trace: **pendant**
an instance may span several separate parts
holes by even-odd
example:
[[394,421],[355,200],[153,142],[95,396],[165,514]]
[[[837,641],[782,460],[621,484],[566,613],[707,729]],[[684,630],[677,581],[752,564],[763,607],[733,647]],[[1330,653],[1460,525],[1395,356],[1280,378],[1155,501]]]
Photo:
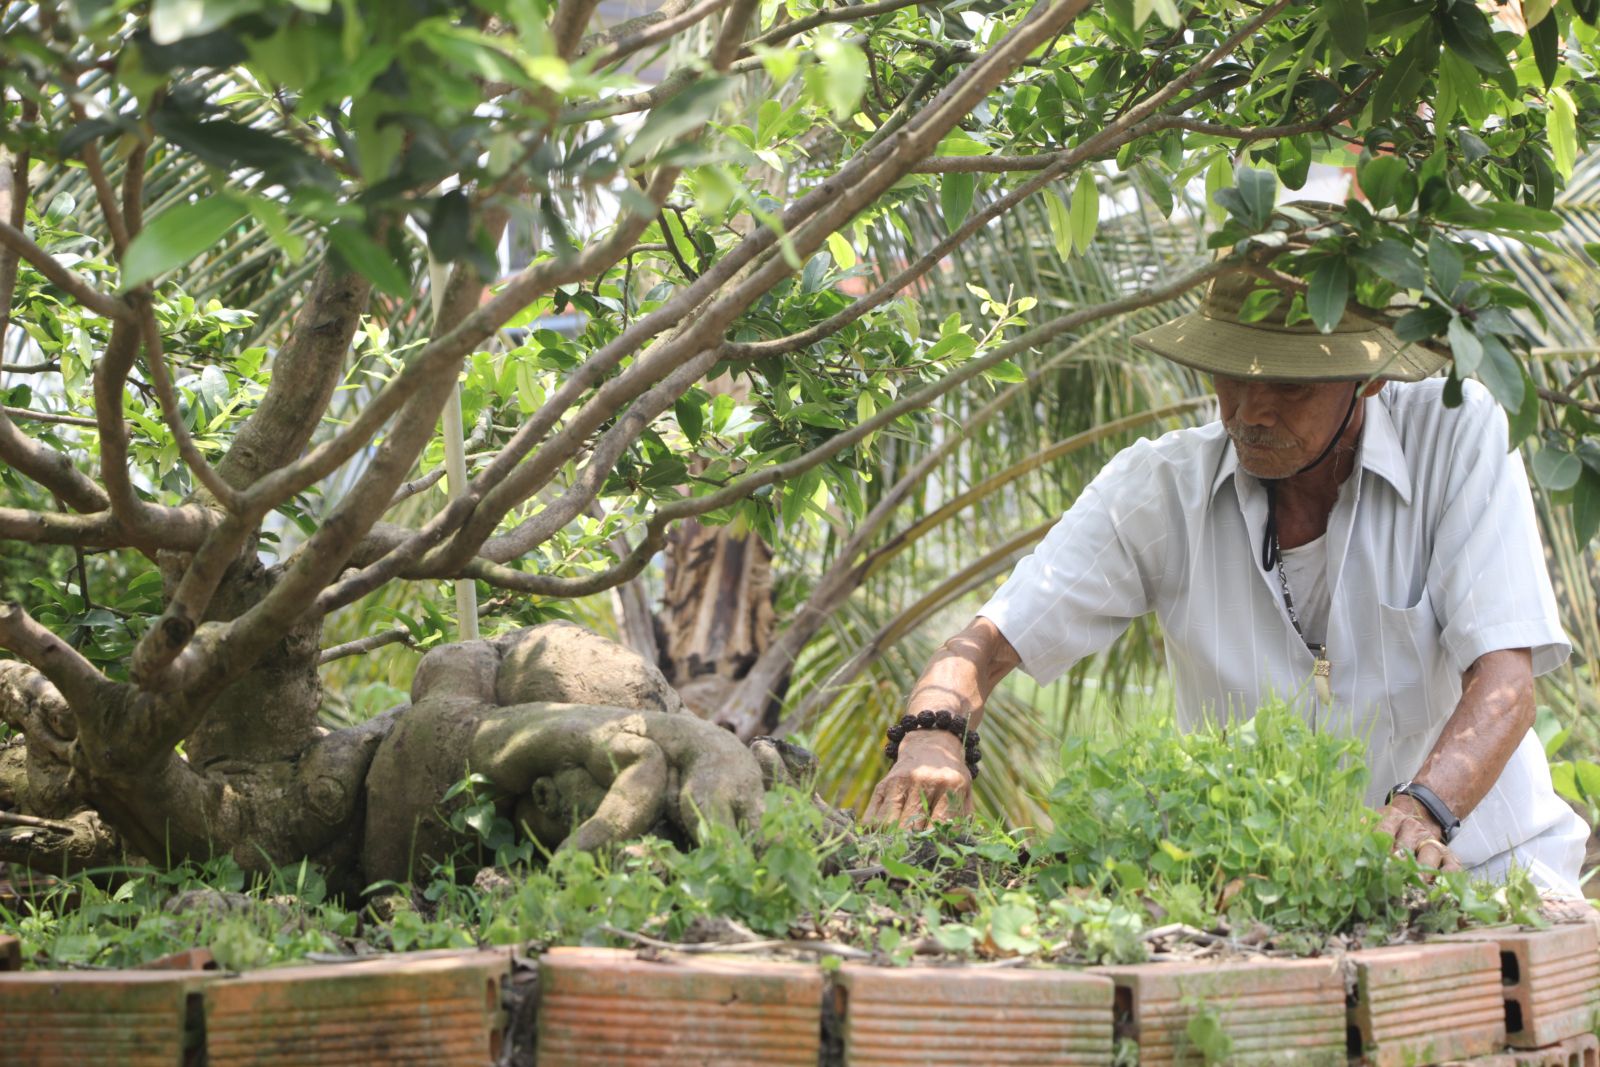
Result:
[[1319,653],[1314,662],[1313,676],[1318,699],[1321,705],[1325,707],[1331,706],[1332,701],[1331,680],[1331,664],[1324,654]]

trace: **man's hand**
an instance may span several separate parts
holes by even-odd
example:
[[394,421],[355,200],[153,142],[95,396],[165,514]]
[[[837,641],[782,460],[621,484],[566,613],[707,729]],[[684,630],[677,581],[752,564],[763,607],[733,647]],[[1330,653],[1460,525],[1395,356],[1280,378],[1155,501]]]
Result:
[[943,730],[917,730],[909,733],[901,740],[898,757],[892,769],[877,786],[864,816],[866,823],[896,824],[909,829],[923,829],[930,822],[963,816],[971,812],[971,778],[965,765],[963,745],[959,737]]
[[1421,866],[1446,871],[1458,871],[1463,869],[1459,861],[1443,842],[1443,830],[1422,805],[1410,796],[1396,796],[1393,802],[1378,810],[1381,818],[1379,830],[1394,836],[1396,852],[1402,850],[1414,854]]

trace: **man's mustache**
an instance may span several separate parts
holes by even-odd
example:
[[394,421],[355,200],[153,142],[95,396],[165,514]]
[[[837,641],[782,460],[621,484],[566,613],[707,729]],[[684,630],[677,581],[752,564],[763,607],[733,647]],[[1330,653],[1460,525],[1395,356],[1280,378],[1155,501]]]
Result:
[[1292,436],[1267,427],[1252,426],[1233,419],[1224,424],[1226,432],[1236,444],[1251,447],[1275,449],[1283,449],[1296,447],[1298,443]]

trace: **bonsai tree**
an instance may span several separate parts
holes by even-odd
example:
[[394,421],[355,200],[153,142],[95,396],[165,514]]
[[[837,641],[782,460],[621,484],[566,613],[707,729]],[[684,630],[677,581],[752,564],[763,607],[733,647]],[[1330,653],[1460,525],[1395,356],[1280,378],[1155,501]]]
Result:
[[[332,734],[318,726],[323,659],[323,620],[399,582],[478,582],[532,622],[550,605],[629,583],[684,523],[737,527],[767,541],[827,500],[846,532],[802,609],[767,643],[716,714],[748,738],[801,649],[864,577],[863,556],[938,462],[936,447],[891,484],[861,485],[882,434],[916,439],[929,405],[990,380],[1017,381],[1017,361],[1102,320],[1179,297],[1248,251],[1281,250],[1262,270],[1261,310],[1280,299],[1326,330],[1351,301],[1393,319],[1405,340],[1453,346],[1455,375],[1481,377],[1528,434],[1541,395],[1518,360],[1527,343],[1508,311],[1532,301],[1488,262],[1472,234],[1537,241],[1557,224],[1548,207],[1594,121],[1595,0],[1537,5],[1497,22],[1467,0],[1255,4],[1064,0],[945,5],[670,0],[646,16],[603,27],[594,0],[370,3],[365,0],[89,0],[10,9],[1,47],[8,179],[0,220],[0,302],[8,391],[0,423],[8,593],[0,618],[0,717],[19,737],[0,757],[0,858],[56,871],[97,864],[128,849],[158,864],[229,851],[247,868],[314,856],[345,880],[386,871],[445,784],[478,767],[504,810],[548,838],[577,821],[576,846],[611,841],[665,819],[692,838],[699,818],[747,818],[760,804],[755,760],[713,724],[682,715],[648,664],[560,651],[583,637],[544,628],[433,651],[407,706]],[[951,318],[931,337],[910,329],[909,297],[954,249],[1036,197],[1062,255],[1085,250],[1113,202],[1099,193],[1110,168],[1134,176],[1142,211],[1171,212],[1174,189],[1203,182],[1219,211],[1211,243],[1225,258],[1187,271],[1120,279],[1116,298],[1038,316],[1026,294],[986,295],[987,325]],[[1536,461],[1580,494],[1580,522],[1600,522],[1585,400],[1559,392],[1574,414]],[[1361,195],[1328,212],[1272,211],[1279,187],[1299,188],[1314,160],[1356,166]],[[861,266],[869,228],[936,194],[946,233]],[[407,500],[437,482],[439,422],[459,441],[458,395],[466,401],[474,463],[453,474],[447,503],[399,522]],[[395,819],[395,787],[416,791],[416,809]]]

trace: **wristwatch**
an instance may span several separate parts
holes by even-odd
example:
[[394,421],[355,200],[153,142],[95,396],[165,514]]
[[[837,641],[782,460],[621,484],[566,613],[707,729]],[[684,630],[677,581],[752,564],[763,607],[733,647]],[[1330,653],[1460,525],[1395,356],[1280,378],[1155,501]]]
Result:
[[1407,795],[1418,801],[1441,828],[1444,843],[1448,845],[1459,830],[1461,822],[1444,802],[1429,788],[1414,780],[1409,780],[1391,789],[1385,802],[1390,804],[1397,795]]

